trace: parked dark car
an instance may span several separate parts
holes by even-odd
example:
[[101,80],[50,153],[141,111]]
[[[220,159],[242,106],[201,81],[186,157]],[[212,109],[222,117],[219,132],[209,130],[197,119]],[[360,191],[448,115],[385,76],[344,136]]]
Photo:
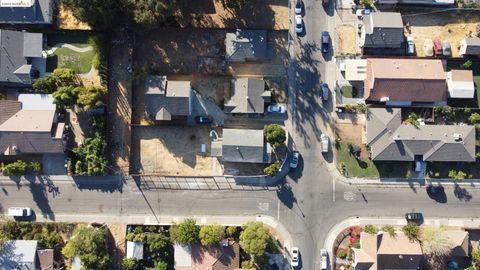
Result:
[[323,31],[321,37],[321,52],[325,54],[329,52],[330,44],[330,37],[328,32],[327,31]]
[[406,212],[405,217],[408,222],[414,222],[422,220],[422,214],[418,212],[412,212],[411,213],[407,213]]
[[195,119],[196,123],[201,124],[208,124],[212,123],[212,119],[210,117],[206,116],[199,116],[195,117]]
[[434,54],[437,56],[443,55],[442,42],[441,40],[437,38],[433,41],[434,45]]

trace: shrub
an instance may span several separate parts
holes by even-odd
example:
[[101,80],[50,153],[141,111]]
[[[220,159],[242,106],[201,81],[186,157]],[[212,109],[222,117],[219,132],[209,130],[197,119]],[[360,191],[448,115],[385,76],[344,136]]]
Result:
[[3,173],[16,176],[19,176],[24,175],[28,167],[27,163],[23,161],[19,160],[16,161],[3,166]]
[[170,232],[170,236],[173,241],[183,245],[188,245],[199,242],[199,235],[200,227],[196,225],[196,220],[194,219],[187,218],[177,225],[175,224],[171,227]]
[[342,259],[346,258],[347,254],[345,250],[346,249],[340,248],[337,251],[337,257],[341,258]]
[[480,123],[480,114],[476,113],[472,113],[468,118],[468,120],[471,124],[475,124]]
[[270,124],[265,126],[264,127],[264,134],[266,141],[270,143],[272,146],[277,147],[283,145],[286,139],[286,133],[285,131],[280,125],[276,124]]
[[408,117],[405,121],[407,123],[413,125],[417,125],[418,123],[418,117],[416,113],[413,112],[409,114]]
[[41,171],[41,163],[35,161],[31,161],[29,165],[30,170],[33,172],[37,173]]
[[405,175],[406,178],[411,178],[412,176],[412,174],[410,170],[407,170],[406,174]]
[[468,115],[471,114],[471,108],[465,107],[464,109],[464,113]]
[[472,60],[468,60],[464,62],[461,66],[462,68],[467,69],[471,69],[473,65],[473,64]]
[[276,162],[271,164],[267,167],[264,170],[264,174],[268,176],[273,176],[279,171],[280,167],[280,163],[278,161]]
[[215,225],[211,224],[213,225],[202,226],[199,233],[199,237],[202,245],[207,246],[211,246],[216,244],[223,240],[225,237],[225,229],[223,226],[219,225]]
[[385,225],[382,227],[382,231],[386,232],[387,233],[391,236],[395,236],[396,235],[394,227],[390,225]]
[[451,171],[450,169],[448,176],[453,179],[456,180],[464,180],[467,175],[467,174],[462,171],[459,170],[458,172],[452,169]]
[[354,244],[353,247],[357,248],[355,249],[360,249],[361,247],[360,243],[360,239],[357,239]]
[[378,230],[375,226],[371,225],[366,225],[363,230],[366,233],[370,234],[374,235],[372,234],[377,234]]
[[407,225],[403,226],[402,230],[407,237],[408,237],[411,242],[418,241],[419,241],[420,233],[420,229],[418,225],[414,223],[410,222]]

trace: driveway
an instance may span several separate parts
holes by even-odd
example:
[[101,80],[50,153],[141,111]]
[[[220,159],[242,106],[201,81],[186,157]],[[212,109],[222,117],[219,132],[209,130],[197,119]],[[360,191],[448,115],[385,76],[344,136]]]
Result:
[[66,173],[65,161],[66,157],[64,154],[44,154],[42,158],[42,170],[43,174],[56,175],[65,175]]

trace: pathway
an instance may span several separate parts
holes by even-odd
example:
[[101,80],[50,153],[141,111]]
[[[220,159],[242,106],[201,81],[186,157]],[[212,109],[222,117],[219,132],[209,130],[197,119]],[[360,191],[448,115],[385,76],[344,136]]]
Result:
[[87,52],[93,50],[93,47],[91,46],[83,47],[78,47],[70,44],[64,43],[59,43],[57,44],[56,44],[50,49],[46,51],[47,55],[52,55],[57,49],[62,48],[67,48],[76,52],[82,53]]

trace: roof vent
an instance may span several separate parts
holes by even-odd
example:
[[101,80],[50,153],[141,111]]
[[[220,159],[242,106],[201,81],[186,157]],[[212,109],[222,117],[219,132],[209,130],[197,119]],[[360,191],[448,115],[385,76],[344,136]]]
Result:
[[454,141],[459,142],[463,141],[462,140],[462,135],[459,133],[454,133],[453,135]]
[[393,139],[396,141],[401,140],[401,138],[399,134],[395,134]]

